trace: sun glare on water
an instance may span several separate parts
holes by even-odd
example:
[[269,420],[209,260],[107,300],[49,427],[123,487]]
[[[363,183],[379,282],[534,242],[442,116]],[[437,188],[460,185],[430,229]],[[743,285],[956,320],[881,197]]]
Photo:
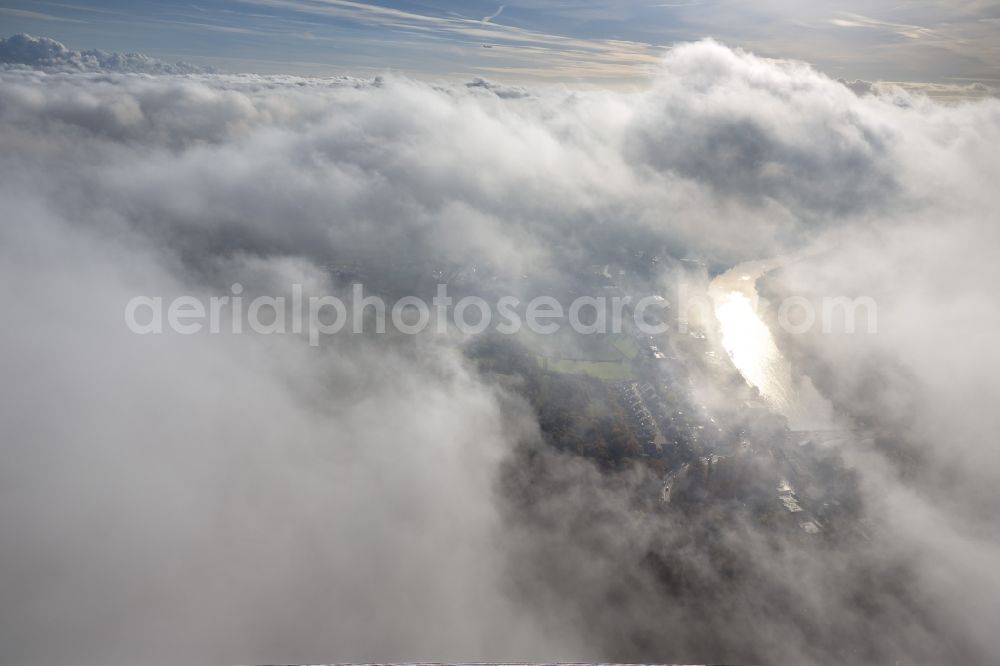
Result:
[[818,392],[808,376],[800,376],[794,383],[791,364],[778,347],[770,329],[758,313],[758,294],[755,282],[773,266],[774,262],[747,262],[715,278],[708,289],[721,334],[721,344],[744,379],[758,390],[762,398],[776,411],[787,417],[793,429],[830,429],[834,423],[833,408],[829,401]]
[[722,336],[721,343],[736,367],[747,381],[758,389],[763,397],[775,407],[784,407],[788,405],[788,396],[786,392],[789,371],[768,327],[758,316],[752,298],[738,289],[721,295],[715,299],[715,313],[720,325]]

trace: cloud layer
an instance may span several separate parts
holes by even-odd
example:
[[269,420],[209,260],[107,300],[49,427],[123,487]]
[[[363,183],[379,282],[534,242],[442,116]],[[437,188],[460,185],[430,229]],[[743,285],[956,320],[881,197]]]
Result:
[[[1000,103],[992,99],[948,108],[898,89],[864,97],[801,64],[767,61],[708,41],[672,49],[647,93],[520,90],[479,81],[450,88],[393,77],[372,80],[208,75],[150,76],[10,68],[0,72],[0,296],[9,315],[2,337],[0,520],[5,545],[0,577],[0,660],[22,663],[161,661],[287,662],[405,660],[617,659],[819,663],[937,658],[985,659],[999,649],[990,622],[998,610],[995,437],[1000,368],[988,337],[1000,323],[994,284]],[[820,388],[863,433],[846,454],[876,529],[870,542],[831,552],[778,540],[737,515],[685,520],[635,510],[636,489],[655,481],[634,470],[602,477],[590,464],[541,450],[534,414],[521,398],[480,375],[451,338],[383,339],[347,337],[314,351],[302,339],[250,336],[136,337],[122,323],[123,304],[134,294],[216,293],[239,280],[251,293],[274,293],[298,281],[317,294],[345,288],[327,267],[347,262],[389,294],[412,288],[412,274],[441,265],[475,266],[509,290],[574,280],[575,271],[637,248],[703,258],[716,267],[793,252],[812,257],[785,270],[773,288],[805,294],[862,293],[877,296],[885,314],[880,336],[789,341]],[[48,69],[90,70],[88,57],[37,39],[19,59]],[[720,586],[720,552],[742,572],[736,587]],[[725,525],[712,552],[704,550],[703,525]],[[887,452],[901,449],[919,461],[902,470]],[[861,591],[879,590],[871,607],[860,607]],[[663,568],[685,575],[662,587]]]
[[107,52],[96,49],[81,51],[71,50],[58,41],[45,37],[35,37],[25,34],[19,34],[6,38],[0,38],[0,64],[11,65],[21,65],[49,71],[97,71],[166,74],[204,73],[207,69],[187,63],[167,63],[140,53],[129,53]]

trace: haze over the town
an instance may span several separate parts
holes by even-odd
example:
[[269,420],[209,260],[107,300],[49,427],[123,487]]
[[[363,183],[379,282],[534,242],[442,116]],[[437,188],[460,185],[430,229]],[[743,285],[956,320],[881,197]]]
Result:
[[139,663],[581,662],[788,664],[993,664],[1000,652],[1000,447],[1000,298],[1000,3],[584,2],[451,3],[259,0],[188,2],[0,2],[0,296],[5,312],[0,345],[0,664]]

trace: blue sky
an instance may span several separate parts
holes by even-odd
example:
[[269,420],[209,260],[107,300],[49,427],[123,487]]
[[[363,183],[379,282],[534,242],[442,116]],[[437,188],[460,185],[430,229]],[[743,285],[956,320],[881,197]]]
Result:
[[689,0],[558,1],[520,0],[497,2],[306,0],[199,0],[192,2],[137,0],[0,0],[0,35],[22,32],[52,37],[76,49],[139,51],[164,59],[215,65],[223,70],[314,74],[365,73],[390,69],[425,77],[484,77],[507,81],[530,80],[583,81],[614,84],[642,81],[662,50],[675,42],[709,37],[768,56],[799,58],[813,63],[829,74],[849,78],[958,83],[973,81],[1000,83],[1000,2],[888,2],[880,0],[838,2]]

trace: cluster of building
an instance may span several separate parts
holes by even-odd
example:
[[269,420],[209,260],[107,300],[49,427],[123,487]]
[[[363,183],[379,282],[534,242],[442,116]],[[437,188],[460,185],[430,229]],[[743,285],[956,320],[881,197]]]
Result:
[[654,403],[657,397],[654,387],[648,383],[641,385],[637,382],[628,382],[621,386],[621,398],[629,415],[631,428],[642,444],[643,452],[647,455],[661,455],[667,442],[660,429],[646,401]]
[[798,527],[808,534],[816,534],[822,531],[822,528],[818,521],[811,516],[802,506],[794,490],[786,478],[782,478],[777,486],[778,498],[784,509],[790,514]]

